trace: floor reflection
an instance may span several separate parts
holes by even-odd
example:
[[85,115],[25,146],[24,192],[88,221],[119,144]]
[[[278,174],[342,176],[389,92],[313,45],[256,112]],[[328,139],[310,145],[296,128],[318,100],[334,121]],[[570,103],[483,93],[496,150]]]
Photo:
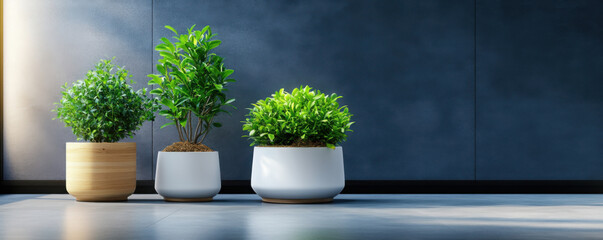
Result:
[[0,219],[0,239],[317,239],[523,239],[537,236],[543,239],[599,239],[603,234],[603,195],[400,195],[341,195],[331,204],[278,204],[262,203],[257,195],[218,195],[215,202],[199,203],[170,203],[162,201],[159,195],[134,195],[129,202],[103,203],[77,202],[69,195],[24,196],[0,195]]

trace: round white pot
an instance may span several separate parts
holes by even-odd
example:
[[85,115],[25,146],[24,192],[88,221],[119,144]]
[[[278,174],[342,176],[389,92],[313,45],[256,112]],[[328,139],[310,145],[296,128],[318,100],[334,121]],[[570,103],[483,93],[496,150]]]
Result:
[[251,182],[252,189],[266,202],[281,203],[306,203],[329,202],[344,188],[345,182],[342,148],[338,147],[332,149],[325,147],[255,147],[254,149]]
[[158,154],[155,184],[155,190],[167,201],[211,201],[216,194],[221,190],[221,184],[219,158],[218,152],[166,152],[160,151]]

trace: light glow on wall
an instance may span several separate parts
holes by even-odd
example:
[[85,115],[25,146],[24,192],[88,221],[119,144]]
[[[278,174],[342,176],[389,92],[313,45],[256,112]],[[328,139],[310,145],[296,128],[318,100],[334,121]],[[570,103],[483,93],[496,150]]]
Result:
[[[92,69],[99,59],[116,56],[116,63],[127,68],[138,83],[135,88],[146,87],[146,75],[152,70],[150,62],[152,58],[150,26],[150,9],[139,10],[149,16],[138,16],[135,11],[142,1],[116,2],[112,8],[104,7],[108,2],[100,1],[71,1],[9,0],[4,2],[5,14],[4,43],[4,96],[3,101],[4,176],[5,180],[64,180],[65,164],[65,142],[71,142],[76,140],[70,129],[58,120],[53,120],[56,115],[52,110],[60,99],[61,85],[84,78],[88,70]],[[139,146],[144,151],[151,152],[150,146]],[[152,158],[146,158],[145,162],[152,162]],[[144,36],[144,41],[138,40]]]

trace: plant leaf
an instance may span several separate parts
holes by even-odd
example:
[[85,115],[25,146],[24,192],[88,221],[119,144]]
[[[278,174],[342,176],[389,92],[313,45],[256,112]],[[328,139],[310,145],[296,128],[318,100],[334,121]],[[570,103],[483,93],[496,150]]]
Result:
[[167,123],[161,126],[160,129],[162,129],[166,127],[171,125],[175,125],[177,123],[173,122],[168,122],[170,123]]
[[168,25],[167,25],[164,27],[170,30],[175,34],[178,35],[178,32],[172,27]]

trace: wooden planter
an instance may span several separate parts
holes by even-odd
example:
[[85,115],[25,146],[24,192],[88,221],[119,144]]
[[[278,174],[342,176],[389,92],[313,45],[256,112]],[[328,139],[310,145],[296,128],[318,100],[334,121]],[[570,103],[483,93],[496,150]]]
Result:
[[67,191],[79,201],[126,201],[128,196],[134,192],[136,185],[136,143],[95,143],[71,142],[66,144],[66,185]]

